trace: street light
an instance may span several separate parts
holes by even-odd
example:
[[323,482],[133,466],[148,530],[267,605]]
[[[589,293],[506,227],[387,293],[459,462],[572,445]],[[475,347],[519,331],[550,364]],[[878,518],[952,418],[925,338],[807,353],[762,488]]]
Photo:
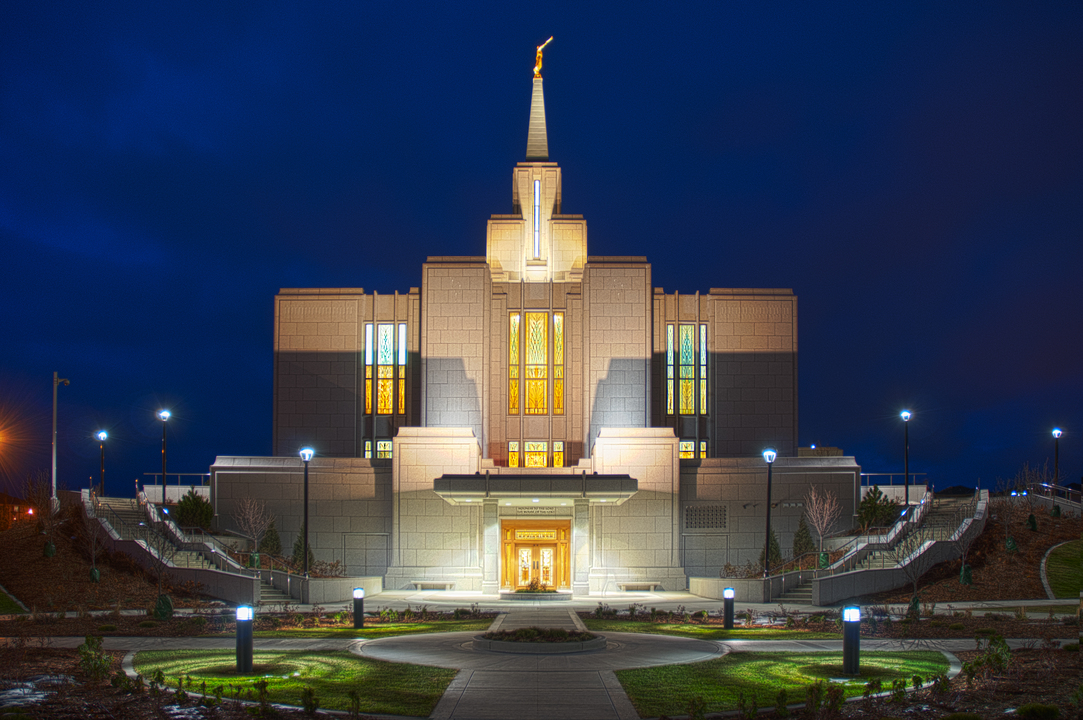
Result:
[[1060,428],[1053,428],[1052,433],[1055,443],[1054,475],[1053,482],[1054,490],[1059,484],[1059,438],[1062,436],[1063,432]]
[[60,383],[66,386],[70,385],[70,380],[58,378],[58,373],[54,371],[53,376],[52,409],[52,460],[51,505],[54,512],[58,506],[58,501],[56,493],[57,469],[57,388]]
[[157,417],[163,422],[162,443],[162,496],[161,501],[164,505],[166,501],[167,486],[166,471],[166,434],[167,422],[171,416],[170,411],[164,409],[157,412]]
[[104,475],[105,471],[104,462],[104,443],[108,436],[106,431],[102,430],[97,433],[97,438],[100,444],[100,479],[99,496],[104,495]]
[[770,543],[771,531],[771,499],[772,467],[773,463],[777,457],[777,452],[773,449],[769,448],[764,450],[762,454],[764,459],[768,466],[767,490],[766,517],[765,547],[764,554],[764,578],[769,578]]
[[308,537],[308,523],[309,519],[308,515],[309,503],[309,463],[314,455],[314,450],[308,446],[300,450],[301,459],[303,460],[304,466],[303,499],[304,508],[303,527],[303,576],[308,577],[308,556],[309,552]]
[[907,410],[903,410],[899,415],[904,422],[904,479],[905,507],[909,510],[909,481],[908,458],[909,447],[908,438],[908,422],[912,416],[911,412]]

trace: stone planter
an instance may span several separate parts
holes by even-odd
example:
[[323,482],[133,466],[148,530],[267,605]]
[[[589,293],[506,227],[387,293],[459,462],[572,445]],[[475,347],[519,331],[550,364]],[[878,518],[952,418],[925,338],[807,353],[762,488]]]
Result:
[[496,652],[520,654],[560,654],[586,652],[605,649],[607,641],[605,636],[599,636],[590,640],[582,641],[556,642],[519,642],[492,640],[486,640],[483,635],[474,636],[473,643],[474,649]]
[[527,592],[523,593],[511,592],[500,592],[500,600],[521,601],[570,601],[572,597],[571,592],[565,591],[557,591],[559,592],[539,593],[533,593]]

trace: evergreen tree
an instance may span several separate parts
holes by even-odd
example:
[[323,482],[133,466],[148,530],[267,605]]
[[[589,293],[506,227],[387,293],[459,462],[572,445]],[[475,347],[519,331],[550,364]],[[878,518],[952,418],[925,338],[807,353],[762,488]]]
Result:
[[[772,568],[776,567],[782,563],[781,549],[774,531],[772,528],[769,537],[769,552],[768,571]],[[764,564],[764,552],[761,550],[758,561],[762,568]]]
[[269,526],[261,544],[261,550],[266,553],[279,557],[282,553],[282,547],[281,540],[273,519]]
[[[305,525],[302,523],[293,547],[292,562],[297,569],[302,568],[303,564],[304,551],[303,547],[304,543],[304,537]],[[312,544],[310,536],[308,551],[308,564],[310,571],[315,562]]]
[[800,518],[799,525],[793,540],[793,557],[796,559],[807,553],[815,552],[816,548],[809,527],[803,514]]

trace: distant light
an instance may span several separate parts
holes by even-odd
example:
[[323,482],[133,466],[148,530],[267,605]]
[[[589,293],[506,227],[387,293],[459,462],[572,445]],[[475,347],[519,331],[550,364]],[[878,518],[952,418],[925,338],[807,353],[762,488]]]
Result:
[[847,607],[843,609],[843,622],[860,622],[861,616],[861,612],[859,607]]
[[314,450],[309,447],[305,447],[300,450],[300,457],[305,463],[310,462],[314,455]]
[[1017,491],[1012,491],[1011,494],[1013,497],[1018,495]]
[[561,505],[562,506],[566,506],[567,504],[566,502],[562,502]]
[[169,512],[168,508],[163,507],[162,510],[164,514],[168,515],[169,513]]
[[236,610],[236,621],[249,621],[253,620],[253,614],[254,616],[253,608],[248,606],[239,606]]
[[538,503],[539,501],[539,499],[537,498],[533,498],[532,501],[534,503]]
[[108,435],[106,431],[103,430],[97,433],[97,439],[99,439],[99,441],[104,442],[108,437]]
[[776,460],[777,456],[777,452],[772,448],[768,448],[763,451],[763,457],[766,463],[771,464]]
[[464,502],[468,502],[467,503],[471,502],[471,499],[467,498],[468,499],[464,499]]
[[900,413],[901,418],[904,422],[908,422],[910,418],[911,420],[912,415],[910,411],[905,410]]
[[1027,492],[1025,489],[1022,493],[1023,496],[1027,496]]
[[1060,428],[1055,428],[1052,430],[1052,434],[1054,438],[1058,439],[1062,436],[1063,432]]
[[506,502],[505,504],[506,506],[510,506],[511,504],[510,502]]
[[733,599],[735,596],[735,589],[731,587],[727,587],[729,588],[724,588],[723,593],[723,599]]
[[353,599],[363,599],[365,595],[365,591],[363,587],[358,587],[353,589]]
[[29,508],[28,510],[28,514],[31,515],[35,514],[34,513],[33,508]]
[[157,414],[158,418],[164,422],[171,418],[171,411],[163,409]]
[[601,499],[600,502],[607,502],[607,500],[605,499]]
[[816,448],[816,445],[814,443],[810,445],[811,450]]

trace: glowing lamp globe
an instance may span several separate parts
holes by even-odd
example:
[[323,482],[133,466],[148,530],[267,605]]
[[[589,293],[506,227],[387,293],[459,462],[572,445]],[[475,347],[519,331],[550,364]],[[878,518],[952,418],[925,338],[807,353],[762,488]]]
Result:
[[107,432],[103,430],[98,433],[97,434],[97,439],[102,442],[106,440],[108,436]]
[[253,608],[248,606],[239,606],[236,610],[236,621],[251,621],[253,618]]
[[301,459],[305,462],[310,462],[314,455],[314,451],[311,447],[308,447],[301,449],[300,454]]
[[910,418],[911,420],[912,415],[910,411],[905,410],[900,413],[901,418],[904,422],[908,422]]
[[777,456],[777,452],[773,449],[768,448],[763,451],[763,457],[766,463],[771,464],[776,460]]
[[861,612],[859,607],[847,607],[843,609],[843,622],[860,622],[861,618]]
[[1061,429],[1059,428],[1054,428],[1052,432],[1053,437],[1057,439],[1061,437],[1063,433]]
[[364,588],[357,587],[353,589],[353,599],[363,599],[365,595]]
[[161,410],[158,414],[158,418],[163,421],[167,421],[171,416],[171,412],[168,410]]
[[735,591],[733,587],[723,588],[723,599],[733,599],[735,596]]

